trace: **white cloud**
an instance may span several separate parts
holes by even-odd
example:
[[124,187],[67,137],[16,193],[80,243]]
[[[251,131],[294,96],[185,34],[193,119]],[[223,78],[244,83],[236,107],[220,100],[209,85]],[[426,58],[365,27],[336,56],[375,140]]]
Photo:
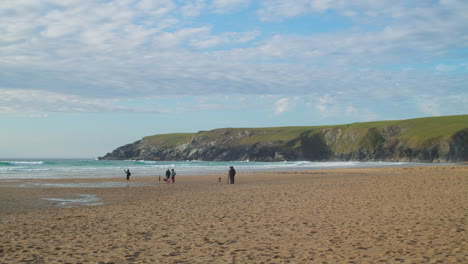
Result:
[[[246,56],[255,56],[266,60],[289,59],[312,62],[319,64],[374,66],[382,63],[391,64],[404,64],[416,61],[427,61],[438,58],[450,52],[455,48],[465,48],[468,38],[464,39],[463,34],[468,36],[468,29],[461,29],[459,25],[447,27],[442,17],[432,22],[430,30],[423,22],[411,26],[405,25],[391,25],[372,31],[357,30],[330,34],[326,33],[309,36],[285,35],[276,35],[264,41],[257,46],[241,50],[231,51]],[[468,19],[458,21],[462,23]]]
[[162,48],[171,49],[177,48],[188,41],[199,38],[200,35],[208,35],[211,29],[210,27],[200,27],[198,28],[185,28],[172,32],[164,32],[155,36],[153,39],[153,44],[156,49]]
[[221,14],[232,12],[245,8],[249,6],[252,0],[214,0],[210,1],[206,0],[191,0],[189,1],[185,1],[181,7],[181,12],[184,17],[196,17],[202,15],[203,12],[211,12]]
[[454,12],[461,14],[466,13],[467,6],[466,1],[461,0],[432,2],[422,1],[415,1],[409,6],[405,0],[382,0],[378,1],[358,0],[353,1],[345,0],[322,0],[318,1],[302,0],[289,1],[277,0],[265,0],[261,2],[262,7],[258,11],[259,17],[264,21],[276,21],[288,18],[312,14],[321,13],[327,10],[331,10],[360,21],[376,22],[383,19],[387,20],[393,20],[412,19],[417,20],[423,18],[433,17],[437,13],[443,14],[447,11]]
[[238,9],[247,7],[251,2],[251,0],[213,0],[212,3],[212,9],[217,13],[225,13],[230,12],[234,10],[238,10]]
[[217,35],[207,34],[203,35],[199,35],[191,40],[190,43],[191,46],[200,49],[205,49],[225,45],[234,45],[240,43],[244,43],[249,42],[255,39],[259,34],[259,33],[255,31],[253,32],[245,32],[241,33],[233,32],[228,32]]
[[367,106],[356,106],[351,102],[363,100],[360,98],[355,98],[351,95],[333,96],[329,94],[326,94],[322,96],[315,99],[312,97],[307,98],[306,106],[313,107],[317,109],[319,113],[320,119],[340,119],[344,117],[349,118],[353,120],[364,122],[370,121],[374,121],[379,119],[379,114],[375,113],[369,106],[373,104],[371,103]]
[[[433,116],[454,115],[468,114],[468,96],[465,92],[465,94],[453,95],[449,95],[435,96],[430,94],[417,96],[416,100],[417,106],[421,112],[425,115]],[[445,107],[450,104],[450,108]],[[446,109],[450,109],[449,111]]]
[[329,94],[325,94],[318,99],[318,103],[316,104],[316,108],[320,111],[323,116],[327,116],[330,111],[330,107],[334,105],[336,101],[334,97]]
[[441,116],[441,106],[437,100],[433,98],[421,97],[418,100],[418,105],[420,109],[424,114],[432,116]]
[[367,108],[362,109],[349,105],[344,109],[345,113],[344,114],[349,117],[350,117],[354,120],[362,122],[366,122],[379,120],[380,116],[372,110]]
[[116,100],[94,99],[45,91],[37,90],[26,90],[0,89],[0,113],[12,114],[13,113],[24,113],[28,116],[46,116],[48,112],[90,112],[113,111],[131,111],[131,109],[115,106]]
[[17,114],[13,115],[16,117],[27,118],[45,118],[49,117],[49,115],[45,113],[19,113],[21,114]]
[[296,105],[299,99],[299,97],[295,96],[293,97],[286,97],[279,99],[275,102],[275,106],[274,113],[275,115],[279,115],[290,110]]
[[[65,104],[75,105],[78,111],[114,111],[113,100],[144,98],[148,96],[196,95],[265,94],[291,98],[278,101],[277,113],[282,113],[291,107],[292,98],[297,94],[318,97],[317,109],[327,114],[363,112],[358,108],[337,107],[338,103],[364,98],[372,101],[403,100],[431,92],[436,96],[466,95],[467,67],[458,51],[467,48],[468,38],[467,17],[468,5],[466,1],[416,2],[408,6],[399,1],[346,1],[342,0],[318,1],[264,1],[258,13],[264,21],[321,13],[325,10],[331,10],[343,16],[351,16],[357,23],[355,28],[303,35],[282,34],[268,31],[269,22],[250,25],[246,31],[223,31],[216,25],[197,18],[211,12],[237,12],[253,6],[251,1],[183,1],[183,5],[175,1],[7,1],[0,1],[0,91],[14,90],[53,94],[55,103],[40,99],[24,109],[31,111],[35,108],[41,111],[66,109]],[[0,99],[3,111],[22,111],[20,107],[15,107],[4,99]],[[95,108],[80,104],[79,100],[92,102]],[[27,102],[17,97],[16,102]],[[402,70],[402,66],[413,70]],[[58,95],[67,97],[59,100]]]
[[279,99],[275,104],[275,108],[274,113],[276,115],[278,115],[286,111],[290,108],[292,104],[292,100],[289,98],[281,98],[283,99]]
[[168,14],[176,9],[176,4],[175,4],[170,0],[157,0],[159,1],[151,0],[142,0],[137,3],[136,7],[145,12],[150,12],[152,15],[161,16]]
[[193,17],[201,15],[201,14],[206,7],[206,0],[195,0],[193,1],[186,1],[186,2],[181,8],[182,15],[186,17]]
[[346,114],[349,115],[356,115],[354,114],[358,113],[358,109],[353,106],[354,105],[349,105],[346,109]]
[[322,12],[332,7],[338,7],[342,5],[340,1],[326,0],[315,1],[305,0],[288,1],[278,0],[264,0],[262,3],[263,7],[257,12],[262,21],[281,20],[285,18],[300,16],[309,13]]
[[439,64],[435,66],[435,70],[443,72],[449,72],[457,70],[458,66],[456,65]]

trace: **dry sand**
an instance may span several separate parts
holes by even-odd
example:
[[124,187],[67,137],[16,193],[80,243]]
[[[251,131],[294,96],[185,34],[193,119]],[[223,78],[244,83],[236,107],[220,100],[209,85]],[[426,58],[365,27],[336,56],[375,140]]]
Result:
[[[332,170],[301,172],[239,173],[236,184],[217,183],[218,176],[178,176],[176,184],[152,184],[143,187],[95,188],[18,188],[19,182],[1,182],[0,192],[0,263],[468,263],[467,221],[468,193],[468,166],[428,167]],[[57,203],[41,198],[73,198],[83,194],[96,195],[104,205],[60,208]],[[47,180],[54,183],[80,181],[89,183],[119,181],[123,179],[82,179],[78,180]],[[155,179],[132,177],[138,183],[153,181]]]

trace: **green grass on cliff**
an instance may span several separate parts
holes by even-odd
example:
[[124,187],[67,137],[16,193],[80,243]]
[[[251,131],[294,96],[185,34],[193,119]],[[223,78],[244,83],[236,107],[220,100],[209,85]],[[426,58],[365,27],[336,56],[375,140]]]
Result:
[[283,142],[293,148],[301,145],[304,140],[301,139],[313,137],[324,129],[340,129],[345,133],[353,134],[356,137],[352,144],[347,145],[346,148],[359,144],[364,145],[374,146],[383,140],[377,131],[387,127],[398,127],[402,133],[398,136],[403,140],[407,140],[413,144],[420,145],[428,144],[436,140],[452,136],[458,132],[468,128],[468,115],[461,115],[457,116],[433,117],[402,120],[356,123],[344,125],[324,126],[279,127],[255,128],[225,128],[195,133],[184,133],[164,134],[145,137],[143,141],[154,146],[169,147],[186,142],[195,136],[204,138],[208,140],[220,140],[227,137],[232,137],[238,135],[244,135],[249,132],[251,136],[241,136],[240,144],[251,145],[251,144],[267,142]]
[[397,127],[401,129],[401,133],[399,137],[416,145],[419,145],[433,142],[433,141],[454,136],[456,133],[468,128],[468,115],[460,115],[456,116],[432,117],[403,120],[383,121],[347,124],[346,129],[357,131],[363,131],[362,137],[369,136],[369,135],[364,132],[374,129],[382,129],[386,127]]
[[[266,142],[270,142],[279,141],[288,142],[295,139],[299,137],[304,133],[310,132],[312,130],[320,131],[320,127],[268,127],[264,128],[225,128],[217,129],[210,131],[205,131],[197,133],[197,137],[202,137],[208,140],[222,140],[223,138],[241,136],[241,141],[240,139],[239,144],[249,145],[257,143]],[[249,136],[246,136],[246,133],[249,133]]]
[[167,147],[173,146],[178,144],[183,143],[188,140],[196,134],[192,133],[173,133],[171,134],[163,134],[144,137],[142,140],[146,144],[154,146]]
[[464,129],[468,129],[468,115],[461,115],[457,116],[435,117],[413,119],[407,120],[398,121],[397,124],[408,129],[401,135],[415,144],[421,144],[435,140],[444,138],[448,138],[454,135],[458,132]]
[[319,127],[274,127],[270,128],[258,128],[252,129],[244,128],[244,130],[250,130],[256,134],[251,137],[247,137],[242,139],[241,144],[249,145],[254,144],[260,142],[269,142],[278,141],[289,142],[294,140],[301,136],[302,134],[310,132],[311,130],[315,130],[319,131]]

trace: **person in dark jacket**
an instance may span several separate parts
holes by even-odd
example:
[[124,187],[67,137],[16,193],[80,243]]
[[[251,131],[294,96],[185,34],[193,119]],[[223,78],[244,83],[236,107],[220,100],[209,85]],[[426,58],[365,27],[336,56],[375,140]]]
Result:
[[228,173],[228,183],[233,184],[234,184],[235,179],[236,171],[233,166],[230,166]]
[[165,177],[166,176],[164,180],[166,183],[169,183],[171,174],[171,170],[170,172],[169,167],[166,171]]

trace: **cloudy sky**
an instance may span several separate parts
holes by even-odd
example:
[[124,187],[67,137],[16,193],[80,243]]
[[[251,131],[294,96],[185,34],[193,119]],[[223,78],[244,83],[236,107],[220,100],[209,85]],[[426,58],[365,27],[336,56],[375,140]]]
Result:
[[229,127],[311,126],[434,116],[468,114],[468,0],[378,0],[114,0],[1,0],[0,5],[0,158],[51,157],[99,157],[120,146],[154,134],[197,131]]

